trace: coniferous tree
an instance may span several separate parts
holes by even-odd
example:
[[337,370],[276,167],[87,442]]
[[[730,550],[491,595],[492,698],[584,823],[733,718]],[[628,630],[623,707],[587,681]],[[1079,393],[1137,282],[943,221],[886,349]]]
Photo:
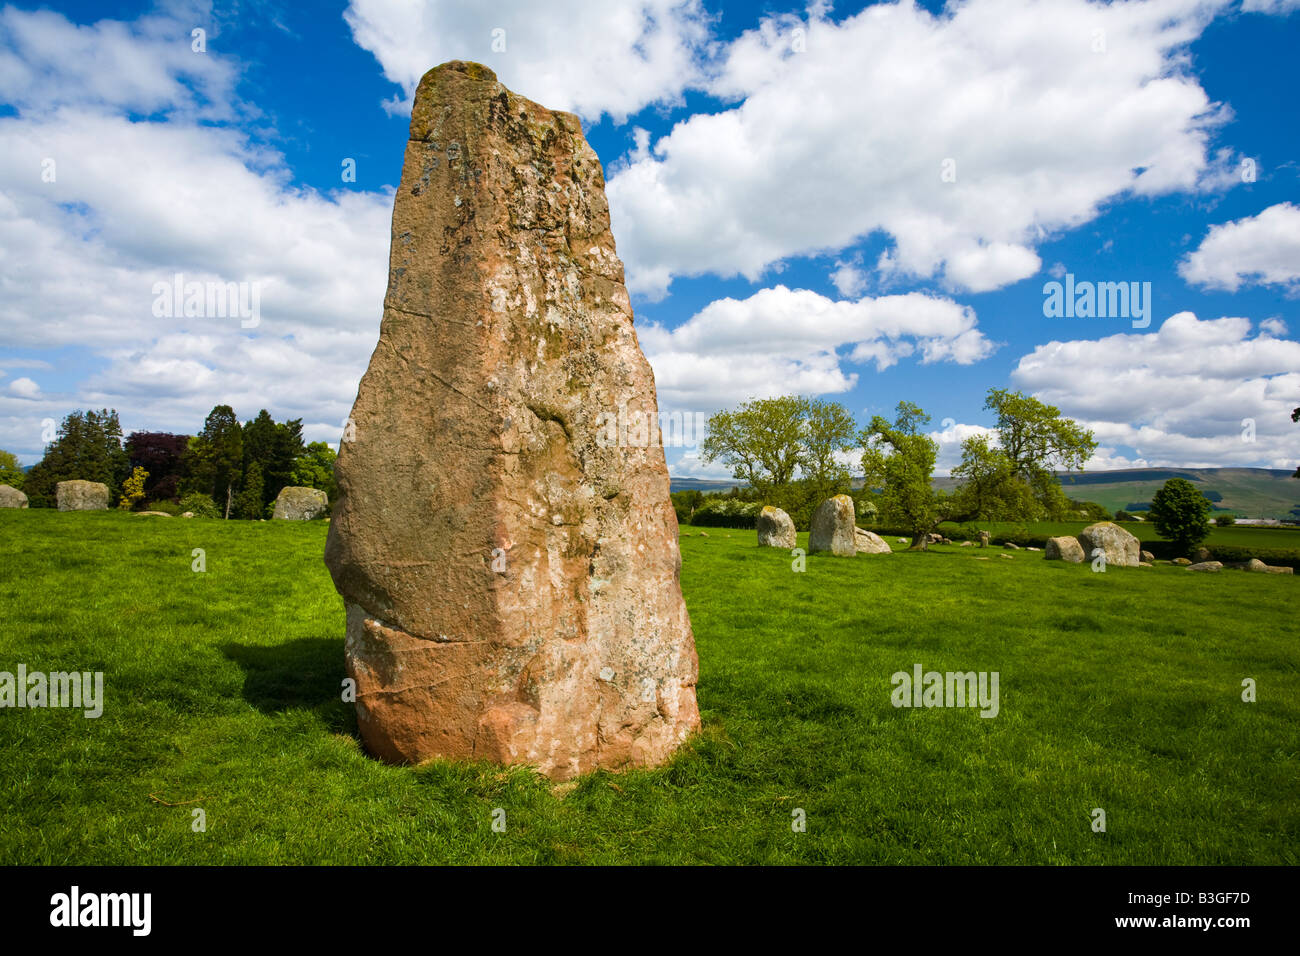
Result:
[[32,507],[53,507],[56,503],[56,486],[60,481],[83,480],[104,483],[108,488],[111,501],[120,494],[122,482],[130,475],[130,464],[122,445],[121,429],[116,410],[102,409],[98,411],[74,411],[65,418],[53,443],[47,447],[43,458],[26,476],[24,487]]
[[248,469],[243,478],[242,489],[234,500],[233,513],[235,517],[246,520],[254,520],[264,517],[265,504],[263,500],[263,489],[264,485],[261,467],[258,462],[254,461],[249,464]]
[[181,483],[182,491],[203,493],[210,496],[224,516],[228,517],[228,505],[232,500],[243,471],[243,447],[242,430],[232,408],[227,405],[213,407],[205,422],[202,431],[191,440],[183,459],[185,478]]
[[263,481],[264,505],[274,499],[285,486],[293,483],[293,476],[298,460],[306,450],[301,437],[301,418],[281,423],[276,423],[267,410],[262,409],[256,418],[243,425],[243,465],[245,472],[254,461],[259,465]]

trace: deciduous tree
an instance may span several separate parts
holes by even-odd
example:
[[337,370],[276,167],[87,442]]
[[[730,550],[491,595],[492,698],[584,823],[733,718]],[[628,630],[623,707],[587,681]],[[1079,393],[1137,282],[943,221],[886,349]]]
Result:
[[1212,505],[1191,482],[1181,478],[1170,478],[1153,497],[1149,514],[1156,531],[1161,537],[1172,541],[1182,549],[1188,551],[1206,539],[1210,533],[1210,517]]
[[863,451],[862,461],[867,487],[881,487],[880,504],[887,520],[900,522],[911,534],[911,549],[923,550],[927,549],[927,538],[949,514],[952,500],[932,487],[932,479],[938,448],[936,441],[919,431],[931,419],[921,408],[909,402],[899,402],[893,425],[877,414],[860,434]]
[[806,401],[796,395],[745,402],[734,411],[720,411],[710,417],[707,424],[708,435],[701,446],[705,461],[721,460],[733,468],[733,477],[745,481],[761,495],[789,484],[804,453],[803,438]]

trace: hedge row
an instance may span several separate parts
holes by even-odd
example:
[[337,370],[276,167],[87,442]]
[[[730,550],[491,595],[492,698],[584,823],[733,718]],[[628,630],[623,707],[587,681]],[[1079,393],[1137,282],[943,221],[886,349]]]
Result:
[[1214,560],[1225,562],[1243,562],[1256,558],[1269,565],[1278,566],[1288,566],[1300,570],[1300,550],[1292,549],[1283,549],[1255,548],[1238,546],[1216,545],[1209,548]]
[[757,515],[733,514],[728,514],[707,510],[696,511],[689,524],[695,527],[715,527],[748,530],[756,530]]

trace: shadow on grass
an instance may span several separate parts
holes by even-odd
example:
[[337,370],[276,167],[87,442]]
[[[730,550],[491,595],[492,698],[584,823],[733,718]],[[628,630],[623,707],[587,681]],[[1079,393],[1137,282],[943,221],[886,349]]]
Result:
[[243,698],[258,710],[269,715],[293,709],[307,710],[317,715],[331,731],[356,734],[354,707],[342,700],[343,681],[345,677],[343,638],[304,638],[272,646],[226,643],[220,646],[221,652],[245,671]]

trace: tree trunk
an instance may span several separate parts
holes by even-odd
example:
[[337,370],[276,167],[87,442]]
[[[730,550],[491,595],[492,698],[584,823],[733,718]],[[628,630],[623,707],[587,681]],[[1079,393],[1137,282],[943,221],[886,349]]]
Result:
[[928,532],[923,532],[913,533],[912,541],[909,550],[915,550],[928,551]]
[[227,499],[224,515],[224,520],[228,520],[231,507],[232,497],[232,485],[228,484]]

